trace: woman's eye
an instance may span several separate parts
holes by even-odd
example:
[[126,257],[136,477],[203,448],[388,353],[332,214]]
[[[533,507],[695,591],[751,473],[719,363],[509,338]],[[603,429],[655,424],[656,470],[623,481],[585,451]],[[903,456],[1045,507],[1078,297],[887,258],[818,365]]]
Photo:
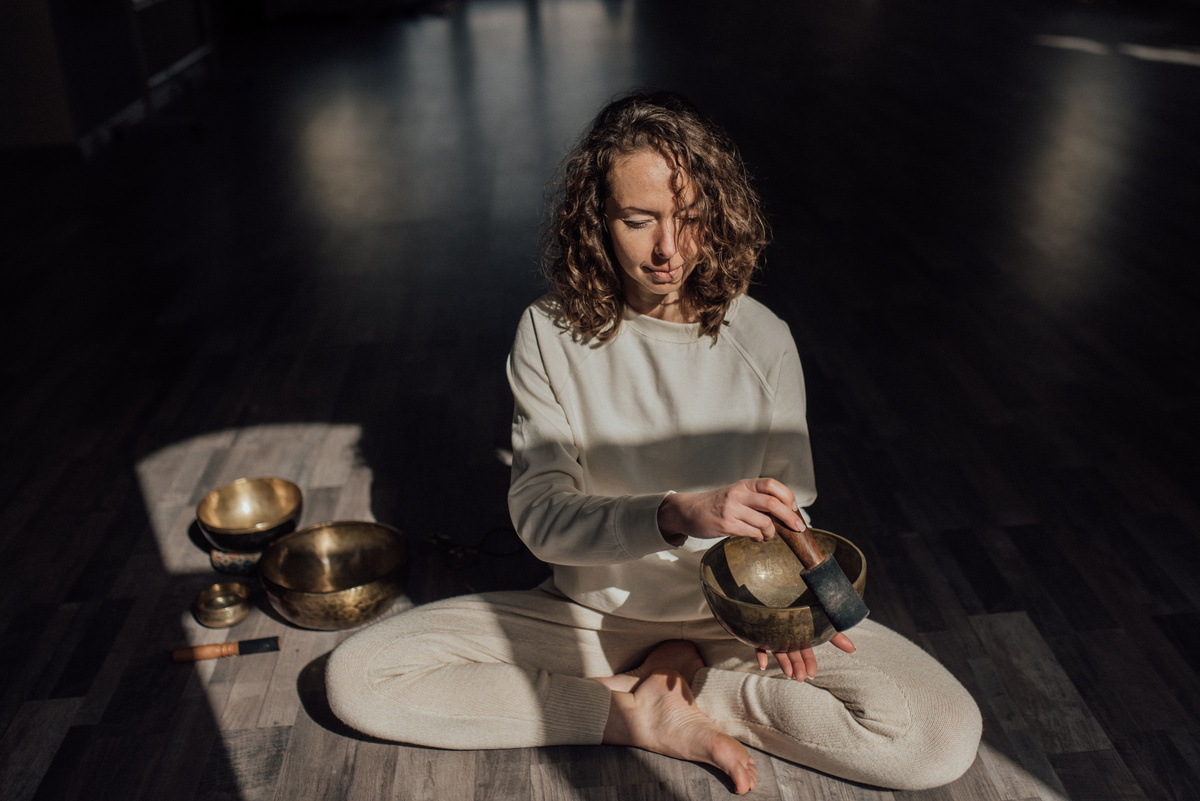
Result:
[[637,230],[642,229],[649,225],[649,221],[641,220],[629,220],[622,220],[626,227]]

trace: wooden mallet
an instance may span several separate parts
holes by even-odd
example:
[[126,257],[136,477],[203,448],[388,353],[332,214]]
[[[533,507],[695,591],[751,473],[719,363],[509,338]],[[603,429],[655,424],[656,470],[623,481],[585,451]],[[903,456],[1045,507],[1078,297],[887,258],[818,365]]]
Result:
[[868,616],[869,610],[833,556],[823,554],[807,527],[801,532],[794,531],[775,521],[776,533],[788,546],[803,565],[801,576],[814,595],[835,629],[840,632],[847,630],[860,622]]
[[173,649],[171,656],[175,663],[193,662],[201,660],[260,653],[275,652],[280,650],[278,636],[257,639],[184,647]]

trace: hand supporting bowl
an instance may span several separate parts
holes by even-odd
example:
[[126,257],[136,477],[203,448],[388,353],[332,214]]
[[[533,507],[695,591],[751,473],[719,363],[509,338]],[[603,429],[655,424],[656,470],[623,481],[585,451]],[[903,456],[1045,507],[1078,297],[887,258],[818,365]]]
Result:
[[[828,641],[837,632],[801,576],[803,566],[779,536],[763,544],[741,537],[730,537],[719,542],[707,551],[701,561],[701,584],[711,611],[718,621],[733,637],[752,647],[776,651],[815,646]],[[866,561],[861,551],[848,540],[830,532],[812,529],[813,536],[823,553],[832,554],[861,598],[865,589]]]

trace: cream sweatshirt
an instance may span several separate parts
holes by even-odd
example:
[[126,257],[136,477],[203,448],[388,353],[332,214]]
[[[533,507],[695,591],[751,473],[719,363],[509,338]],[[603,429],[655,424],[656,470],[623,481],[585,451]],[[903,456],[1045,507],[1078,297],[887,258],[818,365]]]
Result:
[[555,586],[574,601],[600,611],[643,620],[664,621],[696,620],[710,616],[699,583],[699,559],[717,540],[689,538],[677,548],[665,542],[657,526],[657,508],[669,492],[712,490],[743,479],[770,476],[790,486],[802,508],[816,499],[806,415],[805,390],[797,348],[786,324],[755,300],[744,295],[733,302],[717,341],[700,334],[698,325],[665,322],[626,310],[618,334],[606,343],[582,342],[557,320],[553,299],[544,297],[523,313],[506,367],[515,402],[512,430],[513,462],[508,505],[517,533],[537,557],[553,566]]

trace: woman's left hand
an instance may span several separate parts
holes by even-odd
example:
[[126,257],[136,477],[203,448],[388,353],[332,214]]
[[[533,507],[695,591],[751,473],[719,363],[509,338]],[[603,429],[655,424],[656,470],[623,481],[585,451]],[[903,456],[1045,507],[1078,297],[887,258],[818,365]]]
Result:
[[[812,647],[774,652],[775,657],[786,677],[800,680],[815,677],[817,673],[817,661]],[[846,653],[853,653],[856,649],[849,637],[845,633],[837,632],[829,642]],[[769,666],[769,652],[765,649],[757,649],[757,660],[760,668],[764,670]]]

